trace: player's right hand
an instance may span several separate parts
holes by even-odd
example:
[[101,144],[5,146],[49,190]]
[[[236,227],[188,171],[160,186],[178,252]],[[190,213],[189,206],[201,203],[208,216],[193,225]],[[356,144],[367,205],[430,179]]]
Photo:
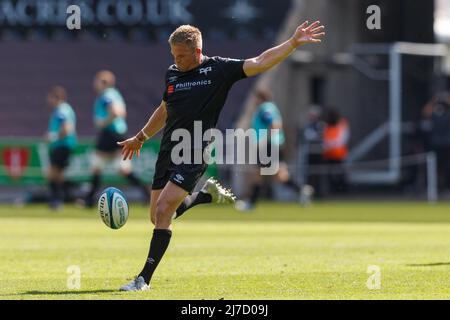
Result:
[[123,160],[131,160],[133,157],[135,153],[138,158],[140,155],[140,151],[142,147],[143,143],[142,141],[138,140],[136,136],[123,141],[119,142],[116,143],[123,148],[122,149]]

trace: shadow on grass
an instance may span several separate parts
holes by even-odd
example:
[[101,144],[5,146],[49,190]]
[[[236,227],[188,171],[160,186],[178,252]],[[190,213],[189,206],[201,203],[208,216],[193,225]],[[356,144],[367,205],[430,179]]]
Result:
[[405,266],[416,267],[426,267],[443,266],[450,266],[450,262],[437,262],[437,263],[419,264],[408,264]]
[[74,290],[70,291],[29,291],[22,293],[16,294],[19,295],[78,295],[89,294],[110,293],[121,293],[117,290],[107,289],[103,289],[101,290],[92,290],[78,291]]

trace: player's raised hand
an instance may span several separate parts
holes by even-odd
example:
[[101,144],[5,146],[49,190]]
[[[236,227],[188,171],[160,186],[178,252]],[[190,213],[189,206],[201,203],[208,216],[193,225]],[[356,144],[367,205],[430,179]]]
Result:
[[291,40],[293,44],[297,47],[301,45],[312,43],[320,43],[322,38],[325,36],[325,31],[324,33],[325,27],[318,21],[311,24],[307,21],[306,21],[297,28]]
[[142,147],[143,143],[144,142],[140,140],[135,136],[124,141],[118,142],[116,143],[123,148],[122,149],[123,160],[131,160],[133,157],[135,153],[138,158],[140,155],[140,151]]

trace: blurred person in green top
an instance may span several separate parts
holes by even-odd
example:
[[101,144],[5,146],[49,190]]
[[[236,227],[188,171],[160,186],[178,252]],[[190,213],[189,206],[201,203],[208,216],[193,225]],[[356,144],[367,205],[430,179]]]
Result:
[[[259,148],[267,149],[267,156],[271,157],[270,150],[279,150],[279,168],[277,172],[274,176],[276,180],[289,188],[299,195],[299,199],[302,204],[308,204],[313,193],[312,187],[308,185],[301,186],[293,179],[289,173],[287,164],[284,160],[284,152],[283,148],[285,141],[285,136],[283,128],[283,123],[281,114],[277,106],[273,101],[271,92],[267,90],[257,90],[255,94],[256,96],[256,108],[253,114],[251,122],[251,128],[255,130],[258,153],[258,166],[262,167],[266,166],[259,161]],[[242,211],[249,211],[254,208],[259,198],[263,180],[259,169],[253,173],[254,177],[252,183],[250,196],[248,200],[241,200],[236,202],[236,209]],[[278,148],[272,148],[271,145],[276,145]],[[272,129],[278,129],[270,134]]]
[[116,76],[110,71],[105,70],[97,73],[94,79],[93,87],[97,95],[94,105],[94,123],[98,133],[95,152],[92,161],[92,172],[91,187],[84,201],[87,207],[91,207],[95,204],[94,199],[101,185],[101,175],[104,168],[109,161],[121,174],[128,179],[131,184],[138,187],[142,190],[146,201],[149,199],[149,192],[146,186],[142,184],[132,171],[131,161],[123,161],[121,155],[121,147],[117,145],[117,142],[125,140],[125,135],[127,131],[126,114],[126,104],[123,97],[116,87]]
[[76,130],[76,116],[72,108],[67,102],[67,92],[62,86],[55,86],[49,92],[47,96],[47,103],[52,109],[47,130],[46,139],[49,145],[49,149],[50,167],[48,173],[48,180],[50,192],[50,207],[54,209],[59,209],[64,199],[64,172],[69,164],[71,154],[77,143]]

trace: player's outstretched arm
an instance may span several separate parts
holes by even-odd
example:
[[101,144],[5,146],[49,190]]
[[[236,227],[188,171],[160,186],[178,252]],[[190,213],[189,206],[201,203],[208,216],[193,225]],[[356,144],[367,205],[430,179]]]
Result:
[[325,36],[325,27],[318,21],[311,24],[307,21],[306,21],[296,29],[295,33],[290,39],[283,43],[266,51],[257,57],[246,60],[244,64],[244,71],[247,76],[254,76],[264,72],[270,69],[283,61],[299,47],[299,46],[307,44],[313,44],[320,43],[322,38]]
[[151,138],[159,132],[165,125],[167,117],[166,102],[162,101],[160,105],[155,111],[150,118],[147,123],[141,131],[133,137],[128,139],[124,141],[118,142],[118,145],[122,146],[122,154],[124,160],[131,160],[135,153],[139,158],[140,154],[140,151],[144,142]]

